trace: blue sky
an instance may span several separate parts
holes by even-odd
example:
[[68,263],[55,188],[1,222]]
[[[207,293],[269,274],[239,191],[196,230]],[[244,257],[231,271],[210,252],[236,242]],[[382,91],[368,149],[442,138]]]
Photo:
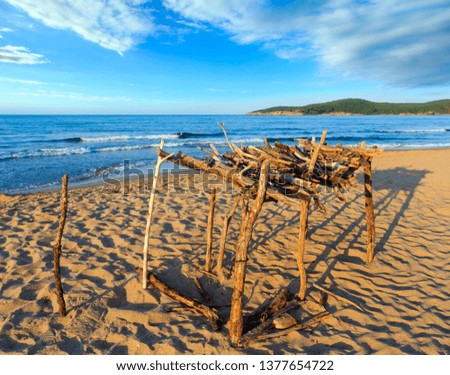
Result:
[[350,97],[358,97],[376,101],[419,102],[450,97],[450,0],[320,0],[316,1],[222,0],[0,0],[0,113],[240,113],[275,105],[299,105]]

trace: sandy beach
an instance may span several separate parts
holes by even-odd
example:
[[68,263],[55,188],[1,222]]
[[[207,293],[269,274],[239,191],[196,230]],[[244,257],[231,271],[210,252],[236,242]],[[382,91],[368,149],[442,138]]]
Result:
[[[220,332],[213,332],[205,318],[154,289],[143,290],[135,268],[141,265],[149,192],[134,182],[127,195],[111,186],[96,186],[70,190],[68,216],[63,240],[62,279],[68,311],[67,317],[59,318],[54,286],[52,250],[59,219],[59,191],[0,198],[0,353],[5,354],[450,354],[450,222],[450,149],[386,152],[374,160],[374,191],[376,222],[376,250],[374,263],[365,263],[366,234],[363,189],[361,185],[349,192],[347,202],[340,202],[332,195],[325,199],[328,212],[326,216],[314,209],[310,217],[306,261],[309,284],[305,308],[293,317],[301,321],[316,309],[321,296],[314,283],[357,304],[362,310],[330,295],[324,306],[333,316],[310,329],[270,340],[253,342],[248,348],[235,348],[229,343],[226,325]],[[160,184],[150,243],[149,265],[151,270],[163,281],[184,294],[217,308],[218,314],[224,318],[229,310],[233,279],[218,280],[203,273],[209,195],[201,188],[203,175],[191,174],[180,176],[180,186],[173,187],[173,178],[166,178]],[[284,286],[296,294],[299,284],[295,257],[300,214],[284,204],[266,203],[256,224],[249,256],[245,298],[245,312],[250,313]],[[213,257],[217,255],[223,216],[232,206],[228,195],[218,197],[214,234]],[[225,264],[227,276],[232,270],[232,257],[240,222],[235,218],[230,227]],[[204,291],[203,296],[195,282],[196,277]]]

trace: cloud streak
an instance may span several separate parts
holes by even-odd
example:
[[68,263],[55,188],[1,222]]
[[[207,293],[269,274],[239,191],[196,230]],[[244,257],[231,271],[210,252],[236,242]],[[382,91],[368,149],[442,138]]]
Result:
[[33,85],[46,85],[46,83],[44,82],[32,80],[17,79],[13,78],[5,77],[0,77],[0,82],[12,83],[14,84]]
[[24,11],[31,17],[52,28],[73,31],[87,40],[95,43],[105,48],[122,53],[138,44],[147,36],[155,32],[156,28],[149,10],[144,7],[147,1],[141,0],[47,0],[38,2],[34,0],[5,0],[11,5]]
[[36,64],[40,64],[48,62],[43,55],[35,53],[30,52],[27,48],[20,46],[16,46],[8,45],[6,46],[0,47],[0,62],[6,63],[25,64],[32,65]]
[[450,9],[448,0],[412,0],[407,2],[400,0],[383,0],[361,1],[355,0],[297,1],[285,2],[278,6],[268,0],[217,0],[213,2],[206,0],[164,0],[164,5],[169,9],[194,22],[200,21],[227,32],[233,40],[242,44],[258,43],[264,48],[273,51],[278,57],[289,59],[312,55],[327,71],[343,73],[351,77],[363,78],[379,81],[392,86],[415,87],[435,85],[444,85],[450,83],[450,54],[446,53],[450,48]]
[[90,102],[129,102],[133,100],[127,97],[91,96],[76,92],[64,92],[44,90],[27,90],[25,91],[14,91],[6,92],[3,94],[10,95],[24,96],[35,97],[43,97],[52,98],[67,99],[79,101]]

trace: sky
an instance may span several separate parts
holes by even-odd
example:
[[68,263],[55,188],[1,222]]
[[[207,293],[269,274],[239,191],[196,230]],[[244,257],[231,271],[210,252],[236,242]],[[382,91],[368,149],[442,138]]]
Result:
[[450,97],[450,0],[277,0],[44,0],[0,0],[0,114],[237,114],[277,105],[302,105],[344,98],[362,98],[375,101],[408,102],[422,102]]

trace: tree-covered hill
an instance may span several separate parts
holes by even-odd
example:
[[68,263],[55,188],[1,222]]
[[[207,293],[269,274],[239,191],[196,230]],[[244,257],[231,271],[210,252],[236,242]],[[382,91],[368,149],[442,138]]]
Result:
[[360,99],[343,99],[329,102],[313,104],[302,106],[276,106],[247,113],[251,115],[287,115],[291,114],[298,115],[316,115],[339,114],[382,115],[421,114],[427,115],[442,114],[450,114],[450,99],[439,100],[423,103],[381,103]]

